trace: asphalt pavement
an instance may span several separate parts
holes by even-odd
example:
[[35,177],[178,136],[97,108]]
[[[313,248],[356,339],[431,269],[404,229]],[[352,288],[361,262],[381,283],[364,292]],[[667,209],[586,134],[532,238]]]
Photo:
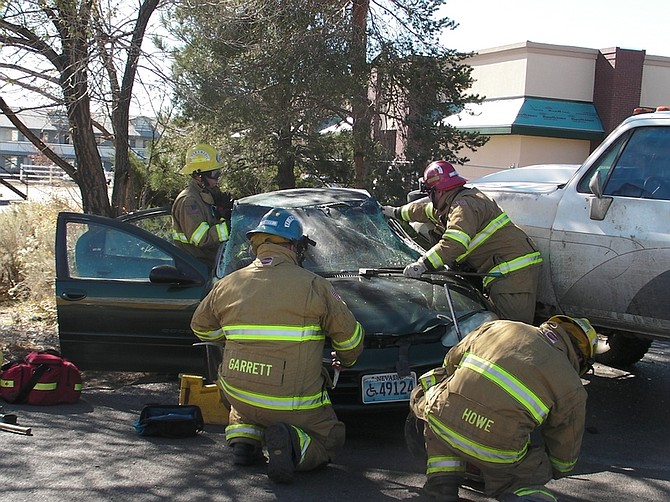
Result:
[[[347,425],[347,443],[336,461],[320,471],[298,474],[293,485],[277,485],[268,480],[263,465],[241,468],[233,467],[231,450],[225,446],[224,426],[207,425],[204,432],[193,438],[175,439],[140,437],[132,426],[144,405],[149,403],[176,404],[179,390],[177,381],[144,381],[117,387],[85,387],[81,401],[75,404],[46,407],[14,405],[0,401],[5,413],[18,414],[18,424],[32,428],[31,436],[0,432],[0,494],[2,502],[59,500],[72,501],[257,501],[350,501],[431,500],[420,493],[425,478],[421,467],[414,463],[406,450],[402,435],[405,412],[361,415],[340,415]],[[587,422],[581,457],[574,474],[549,485],[563,501],[621,502],[670,500],[670,420],[670,343],[655,342],[649,354],[631,370],[619,370],[597,365],[594,374],[586,376],[585,383],[589,394]],[[473,502],[490,500],[473,489],[461,488],[461,498]]]

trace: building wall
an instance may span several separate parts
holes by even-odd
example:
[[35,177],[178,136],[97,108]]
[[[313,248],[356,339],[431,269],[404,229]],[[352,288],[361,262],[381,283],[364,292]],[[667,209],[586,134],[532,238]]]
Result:
[[598,51],[590,49],[525,42],[523,43],[483,50],[465,62],[473,68],[472,76],[475,81],[472,87],[473,92],[484,96],[488,99],[528,96],[584,101],[591,101],[593,96],[593,84],[595,69],[595,63]]
[[640,96],[640,106],[654,108],[660,105],[670,105],[670,58],[666,57],[651,56],[647,56],[644,61],[642,77],[642,84]]
[[488,174],[509,168],[539,164],[554,163],[581,164],[589,153],[589,142],[580,140],[516,135],[492,135],[488,143],[476,152],[466,151],[461,152],[472,160],[458,169],[467,179],[475,179]]
[[[670,57],[648,56],[645,51],[614,48],[600,50],[587,48],[554,45],[531,42],[522,43],[482,50],[465,62],[473,68],[472,76],[475,80],[471,92],[484,96],[487,100],[515,97],[529,97],[550,98],[593,103],[607,134],[638,106],[655,107],[662,104],[670,105]],[[471,178],[475,175],[507,168],[542,163],[582,163],[600,142],[596,141],[502,134],[489,137],[490,141],[476,152],[461,151],[472,160],[458,170],[472,171]]]

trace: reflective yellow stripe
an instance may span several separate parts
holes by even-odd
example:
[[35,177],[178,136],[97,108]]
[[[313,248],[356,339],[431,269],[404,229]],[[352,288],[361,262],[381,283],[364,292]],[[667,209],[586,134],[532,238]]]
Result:
[[442,259],[435,249],[436,248],[431,248],[431,250],[425,255],[425,259],[429,261],[433,269],[436,270],[440,269],[445,265]]
[[0,379],[0,387],[5,388],[12,388],[16,385],[15,384],[14,380],[10,380]]
[[362,340],[363,336],[363,329],[360,323],[356,321],[356,325],[353,333],[351,337],[346,340],[340,342],[333,340],[331,341],[333,349],[341,352],[351,350],[357,348],[360,344]]
[[465,472],[466,463],[459,457],[455,456],[430,456],[427,460],[427,465],[426,474],[443,473],[460,473]]
[[305,457],[308,448],[311,442],[311,437],[307,433],[297,426],[291,425],[291,427],[295,430],[297,434],[299,439],[300,449],[300,459],[298,465],[302,463]]
[[187,243],[189,243],[188,239],[184,233],[173,231],[172,236],[173,240],[183,243],[189,244]]
[[74,389],[76,391],[81,391],[82,389],[82,385],[80,382],[79,384],[75,384]]
[[497,277],[485,277],[483,280],[483,286],[486,287],[494,280],[500,276],[501,274],[505,275],[529,266],[541,263],[543,260],[539,251],[536,251],[497,265],[489,270],[488,274],[496,274]]
[[[535,494],[540,494],[544,496],[543,500],[549,501],[553,501],[557,502],[558,499],[547,489],[529,488],[520,488],[512,492],[519,497],[522,497]],[[533,500],[538,500],[537,498],[533,498]]]
[[553,467],[558,471],[564,473],[570,472],[574,467],[576,465],[577,459],[569,461],[563,461],[553,456],[549,456],[551,462]]
[[190,242],[196,246],[199,246],[200,243],[209,230],[210,226],[206,221],[202,221],[190,237]]
[[223,378],[219,378],[219,384],[229,396],[240,401],[253,406],[265,409],[285,411],[314,409],[331,404],[327,391],[324,389],[312,395],[304,396],[279,396],[248,391],[233,386],[226,382]]
[[219,242],[223,242],[228,240],[229,236],[229,231],[228,227],[227,222],[223,221],[215,226],[216,228],[218,238]]
[[437,379],[435,376],[435,370],[430,370],[419,377],[419,382],[425,393],[425,391],[437,384]]
[[57,382],[53,382],[49,383],[36,383],[33,388],[34,390],[43,391],[55,391],[57,388]]
[[503,212],[497,217],[489,222],[486,227],[476,234],[469,243],[465,253],[456,258],[456,262],[461,262],[474,250],[481,245],[493,235],[498,230],[510,222],[510,220],[507,214]]
[[194,334],[200,339],[206,341],[216,341],[224,338],[224,333],[222,328],[210,331],[204,331],[194,330]]
[[234,438],[245,438],[254,440],[259,442],[263,442],[264,432],[262,427],[251,424],[230,424],[225,429],[226,440],[229,441]]
[[428,414],[428,420],[431,428],[435,434],[454,448],[470,456],[486,462],[501,464],[509,464],[514,463],[520,460],[526,455],[529,444],[529,440],[520,451],[498,449],[478,443],[469,439],[448,427],[432,414]]
[[459,365],[460,368],[466,368],[474,371],[498,386],[518,402],[531,414],[535,421],[539,424],[543,423],[549,412],[549,408],[533,391],[523,384],[520,380],[500,366],[488,360],[467,352]]
[[325,336],[320,325],[295,326],[285,325],[250,325],[229,325],[222,328],[226,338],[231,340],[244,341],[266,341],[297,342],[320,341],[324,340]]

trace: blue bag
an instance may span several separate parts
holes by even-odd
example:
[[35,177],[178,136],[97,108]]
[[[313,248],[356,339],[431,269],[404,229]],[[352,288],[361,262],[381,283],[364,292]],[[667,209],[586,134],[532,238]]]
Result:
[[140,416],[134,423],[134,427],[138,434],[144,436],[158,436],[172,438],[180,438],[194,436],[203,430],[204,422],[200,408],[196,405],[147,405],[142,410]]

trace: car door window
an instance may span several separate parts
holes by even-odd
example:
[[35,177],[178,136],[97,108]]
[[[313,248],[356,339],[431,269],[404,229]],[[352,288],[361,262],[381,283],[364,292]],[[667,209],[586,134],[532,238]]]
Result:
[[621,196],[648,199],[659,199],[670,200],[670,128],[664,127],[642,127],[636,129],[629,135],[624,135],[608,149],[579,184],[578,190],[585,193],[589,192],[588,185],[593,176],[599,176],[604,182],[603,195]]
[[149,281],[149,275],[152,268],[159,265],[175,265],[172,257],[149,242],[121,230],[91,223],[68,222],[67,229],[68,267],[70,277],[75,278],[98,279],[119,279]]

